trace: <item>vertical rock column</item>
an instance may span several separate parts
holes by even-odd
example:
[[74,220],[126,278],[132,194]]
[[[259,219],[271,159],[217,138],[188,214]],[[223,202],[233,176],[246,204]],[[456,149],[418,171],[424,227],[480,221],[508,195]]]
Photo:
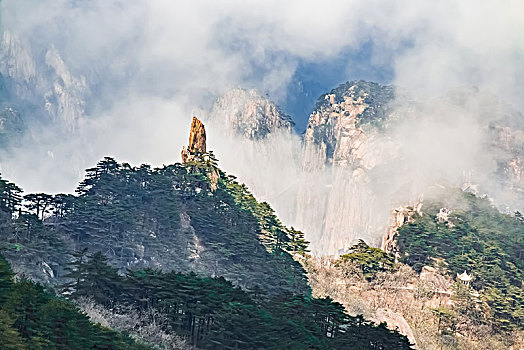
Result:
[[181,153],[182,163],[185,163],[192,160],[197,154],[201,154],[206,152],[206,134],[204,125],[198,118],[194,117],[193,118],[191,126],[189,139],[189,143],[188,147],[184,147]]

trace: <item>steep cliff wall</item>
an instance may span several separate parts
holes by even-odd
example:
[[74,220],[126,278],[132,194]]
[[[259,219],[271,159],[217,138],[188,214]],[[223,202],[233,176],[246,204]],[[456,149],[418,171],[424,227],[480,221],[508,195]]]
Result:
[[270,202],[280,218],[290,225],[294,224],[295,212],[296,191],[299,182],[300,156],[301,150],[300,137],[292,131],[294,124],[290,117],[281,112],[277,105],[254,90],[234,89],[220,96],[213,105],[205,121],[208,128],[208,138],[223,169],[238,176],[239,180],[247,185],[260,200]]
[[309,123],[304,138],[302,160],[302,182],[297,194],[297,206],[296,217],[297,225],[307,232],[315,251],[332,255],[350,245],[357,237],[372,241],[377,238],[371,234],[381,228],[385,214],[375,209],[381,206],[374,191],[370,171],[393,157],[395,146],[384,136],[384,129],[395,111],[391,106],[394,96],[394,90],[390,87],[361,81],[344,84],[321,97],[309,119]]
[[[222,128],[220,140],[227,140],[228,147],[216,153],[222,158],[224,166],[249,185],[257,196],[272,203],[286,223],[296,226],[305,232],[314,252],[322,254],[338,254],[360,237],[377,246],[385,243],[391,248],[395,224],[390,224],[392,212],[396,208],[417,207],[433,186],[458,187],[481,194],[488,194],[499,205],[506,204],[508,209],[517,208],[522,201],[524,128],[521,115],[511,109],[490,93],[471,88],[457,89],[434,99],[418,100],[392,87],[363,81],[354,81],[343,84],[320,97],[310,117],[306,133],[300,138],[289,131],[289,125],[274,123],[278,118],[267,105],[272,105],[269,101],[262,102],[257,94],[240,90],[226,94],[218,100],[211,114],[211,120]],[[232,148],[238,149],[233,156],[227,155]]]

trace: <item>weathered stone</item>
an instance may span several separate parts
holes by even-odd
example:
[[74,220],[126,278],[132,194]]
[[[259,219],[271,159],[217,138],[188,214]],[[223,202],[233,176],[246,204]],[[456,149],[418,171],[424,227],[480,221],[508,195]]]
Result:
[[407,223],[413,222],[416,214],[421,214],[422,202],[420,202],[415,208],[411,207],[401,207],[391,210],[390,222],[389,227],[386,233],[382,238],[381,249],[388,253],[394,253],[398,259],[397,237],[398,233],[398,229]]
[[189,143],[188,147],[184,147],[181,154],[183,164],[193,159],[195,155],[205,153],[206,151],[206,134],[204,125],[198,118],[194,117],[193,118],[191,126],[189,139]]
[[[386,163],[396,148],[384,143],[379,130],[391,116],[393,109],[389,106],[394,97],[393,87],[360,81],[344,84],[321,97],[309,119],[308,127],[305,134],[302,158],[303,180],[300,184],[297,195],[296,223],[308,236],[315,251],[330,255],[343,253],[342,249],[355,243],[356,238],[365,238],[369,243],[376,244],[368,239],[377,231],[387,218],[377,216],[374,210],[379,204],[369,184],[371,180],[367,171],[377,165]],[[315,205],[315,210],[311,210],[311,205]]]
[[189,141],[189,145],[188,149],[194,153],[206,153],[206,134],[205,130],[204,125],[197,117],[193,117],[190,134]]
[[220,177],[220,174],[217,168],[211,164],[211,155],[206,153],[206,134],[204,125],[198,118],[194,117],[193,118],[190,131],[189,144],[187,147],[183,147],[181,154],[182,162],[184,164],[194,160],[198,157],[199,160],[207,164],[204,170],[209,180],[210,190],[215,191],[218,186],[218,181]]
[[378,325],[384,321],[389,329],[398,331],[401,334],[405,335],[409,340],[416,348],[417,344],[413,332],[411,328],[401,313],[395,312],[391,310],[387,309],[377,309],[373,319]]

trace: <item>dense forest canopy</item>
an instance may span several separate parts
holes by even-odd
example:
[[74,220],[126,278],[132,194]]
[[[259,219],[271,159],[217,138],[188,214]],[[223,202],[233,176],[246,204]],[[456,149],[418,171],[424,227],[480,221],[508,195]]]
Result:
[[[413,222],[402,226],[398,231],[398,245],[403,256],[402,260],[419,272],[424,265],[432,265],[435,258],[442,258],[446,269],[453,277],[465,271],[472,276],[471,287],[480,292],[482,299],[489,304],[495,326],[501,330],[524,327],[524,294],[523,289],[524,267],[524,221],[519,211],[513,216],[500,213],[486,198],[480,198],[470,193],[454,190],[441,195],[439,200],[429,200],[425,201],[422,215],[416,215]],[[437,214],[442,212],[446,213],[445,217]]]
[[[409,344],[404,336],[387,329],[384,324],[377,326],[359,316],[355,317],[348,316],[341,305],[329,299],[316,299],[308,296],[288,293],[272,296],[258,287],[245,291],[222,278],[200,277],[192,273],[186,274],[172,272],[166,273],[150,269],[130,271],[124,276],[120,276],[115,269],[107,265],[107,259],[99,252],[86,259],[79,254],[68,275],[72,282],[64,286],[71,298],[91,297],[97,303],[107,308],[131,308],[138,314],[147,314],[147,310],[153,308],[165,317],[160,326],[165,332],[174,331],[199,348],[210,349],[359,349],[410,349]],[[154,322],[146,318],[143,322]]]
[[150,349],[150,347],[137,343],[128,336],[92,323],[87,316],[71,303],[46,292],[43,287],[23,278],[15,281],[14,276],[7,261],[0,255],[0,347],[7,350],[72,349],[144,349]]
[[[377,326],[360,316],[352,317],[346,314],[343,307],[329,299],[313,299],[302,266],[293,258],[302,259],[308,251],[308,244],[302,232],[284,226],[267,203],[257,201],[246,187],[220,170],[212,153],[207,153],[183,165],[176,164],[154,169],[146,165],[134,167],[107,157],[90,169],[76,191],[76,195],[38,193],[25,195],[19,187],[3,178],[0,183],[0,220],[2,240],[1,250],[17,271],[47,283],[46,287],[78,303],[87,299],[110,313],[132,312],[142,324],[155,324],[159,333],[180,336],[189,344],[201,348],[224,349],[305,349],[410,349],[410,345],[405,337],[381,324]],[[34,336],[27,336],[18,319],[29,317],[8,310],[5,317],[6,331],[23,348],[33,341]],[[55,304],[62,303],[70,311],[61,320],[86,320],[85,329],[104,330],[92,324],[71,304],[51,296]],[[123,341],[141,347],[118,333],[108,331],[116,349]],[[41,339],[74,345],[75,337],[63,341],[45,332]],[[1,280],[0,291],[13,289],[12,277]],[[42,287],[28,281],[23,283],[34,287],[47,296]],[[38,329],[44,321],[36,316],[34,321]],[[19,300],[23,308],[30,301]],[[156,316],[148,319],[153,309]],[[49,312],[57,311],[50,306]]]
[[[284,290],[299,293],[308,291],[307,282],[300,264],[293,259],[291,254],[306,254],[307,243],[302,232],[284,226],[267,203],[258,203],[246,187],[219,170],[211,152],[205,161],[197,160],[186,165],[176,164],[154,169],[146,165],[136,167],[119,163],[107,156],[93,168],[87,169],[85,178],[76,189],[77,195],[49,195],[42,193],[22,195],[21,189],[3,179],[1,204],[8,223],[12,215],[16,225],[8,225],[4,233],[4,253],[8,259],[16,259],[19,267],[45,264],[43,270],[49,270],[40,278],[52,282],[63,273],[62,268],[74,251],[88,248],[90,252],[100,251],[109,257],[111,263],[121,269],[148,267],[183,271],[192,270],[202,273],[225,277],[239,285],[248,287],[258,284],[272,293]],[[220,173],[215,190],[206,174],[211,169]]]

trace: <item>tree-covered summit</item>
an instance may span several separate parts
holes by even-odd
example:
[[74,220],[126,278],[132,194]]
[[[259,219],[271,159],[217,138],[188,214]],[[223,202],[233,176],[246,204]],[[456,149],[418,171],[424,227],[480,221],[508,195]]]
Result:
[[[410,349],[408,339],[383,325],[376,325],[360,316],[350,318],[341,306],[329,299],[313,299],[302,266],[293,258],[305,255],[309,249],[302,232],[283,226],[268,203],[256,201],[246,187],[220,170],[212,153],[201,153],[186,163],[155,168],[145,165],[134,167],[107,157],[86,171],[86,176],[73,195],[23,194],[21,189],[6,180],[1,181],[0,205],[3,242],[2,250],[19,272],[53,282],[55,290],[82,306],[86,301],[95,306],[83,308],[93,316],[108,315],[111,327],[131,332],[134,336],[165,348],[163,338],[178,337],[189,346],[214,349]],[[76,317],[74,306],[64,301],[69,313],[50,306],[47,310],[66,322],[88,322],[84,315]],[[6,316],[6,331],[18,342],[16,315],[9,311]],[[107,341],[134,343],[127,338],[118,338],[119,334],[106,330]],[[11,281],[0,281],[0,299],[10,287]],[[46,321],[36,318],[32,328],[44,327]],[[61,333],[52,339],[72,341]],[[129,327],[115,321],[120,318],[135,326]],[[31,305],[26,299],[21,305]]]
[[[249,287],[259,285],[271,293],[287,292],[300,293],[309,291],[302,267],[289,254],[303,254],[308,250],[302,232],[283,226],[268,203],[259,203],[245,187],[219,169],[213,154],[209,151],[184,164],[176,164],[155,168],[145,165],[134,167],[126,163],[120,163],[107,156],[94,167],[86,170],[86,176],[76,190],[77,195],[28,194],[21,200],[22,192],[13,184],[5,181],[0,198],[5,214],[3,222],[7,229],[1,233],[5,238],[3,249],[8,259],[15,261],[20,268],[31,270],[33,264],[49,266],[47,273],[59,278],[63,275],[64,258],[74,251],[88,248],[90,252],[101,252],[108,257],[110,262],[122,271],[129,268],[157,268],[166,271],[191,271],[212,276],[222,276],[240,286]],[[216,174],[211,180],[209,174]]]

